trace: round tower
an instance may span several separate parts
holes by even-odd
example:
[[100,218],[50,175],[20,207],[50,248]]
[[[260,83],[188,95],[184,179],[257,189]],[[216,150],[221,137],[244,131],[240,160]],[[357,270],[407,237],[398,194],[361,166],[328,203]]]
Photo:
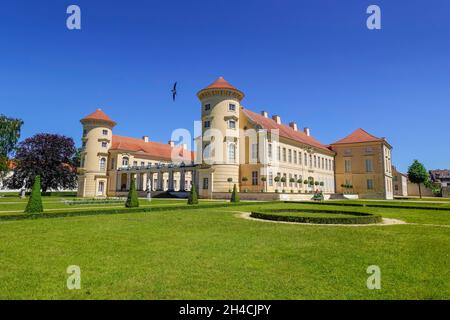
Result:
[[116,124],[113,120],[104,113],[101,109],[97,109],[96,111],[80,120],[83,126],[82,147],[81,157],[78,180],[78,197],[103,197],[107,196],[108,185],[108,177],[107,173],[109,161],[109,152],[112,142],[112,130]]
[[[220,77],[210,85],[198,92],[197,96],[201,102],[202,130],[202,154],[201,159],[204,164],[212,165],[214,180],[214,192],[227,192],[235,184],[239,185],[239,137],[241,107],[240,102],[244,97],[244,93],[234,87],[222,77]],[[228,181],[231,177],[232,182]]]

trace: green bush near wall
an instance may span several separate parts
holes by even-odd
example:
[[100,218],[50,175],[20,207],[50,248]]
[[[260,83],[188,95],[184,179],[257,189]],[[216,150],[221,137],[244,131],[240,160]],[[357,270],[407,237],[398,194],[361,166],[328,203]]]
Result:
[[136,183],[135,178],[132,178],[131,181],[130,191],[129,191],[127,199],[125,205],[125,207],[130,208],[135,208],[139,207],[139,201],[136,188]]

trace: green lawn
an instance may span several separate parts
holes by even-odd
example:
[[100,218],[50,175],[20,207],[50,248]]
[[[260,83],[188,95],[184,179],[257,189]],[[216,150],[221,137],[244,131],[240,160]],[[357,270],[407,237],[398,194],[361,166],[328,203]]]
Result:
[[[241,219],[235,211],[247,211],[275,208],[334,209],[343,210],[343,206],[300,204],[272,204],[254,203],[247,206],[114,215],[108,215],[15,221],[0,221],[0,299],[205,299],[450,299],[450,211],[435,211],[426,209],[345,207],[345,211],[370,212],[380,214],[384,217],[400,219],[413,224],[386,226],[326,226],[296,225]],[[67,290],[66,285],[66,267],[77,264],[81,269],[81,290]],[[381,290],[368,290],[366,286],[367,275],[366,270],[369,265],[378,265],[381,270]],[[167,205],[172,200],[159,200],[151,204],[157,206]],[[6,207],[0,203],[0,211]],[[53,203],[46,199],[46,204]]]

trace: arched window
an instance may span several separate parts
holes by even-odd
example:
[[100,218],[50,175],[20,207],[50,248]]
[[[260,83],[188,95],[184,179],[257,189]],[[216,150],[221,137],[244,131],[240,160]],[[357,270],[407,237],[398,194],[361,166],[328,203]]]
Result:
[[100,171],[105,171],[106,167],[106,158],[101,158],[100,161]]
[[234,143],[230,143],[228,146],[228,160],[231,162],[235,162],[236,158],[236,145]]
[[124,167],[128,167],[129,165],[129,158],[127,157],[123,157],[122,160],[122,166]]

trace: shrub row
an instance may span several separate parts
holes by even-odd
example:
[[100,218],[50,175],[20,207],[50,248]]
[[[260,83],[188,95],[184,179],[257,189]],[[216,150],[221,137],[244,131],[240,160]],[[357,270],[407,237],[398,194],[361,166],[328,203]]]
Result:
[[286,201],[283,203],[288,203],[292,204],[293,203],[319,205],[343,206],[356,207],[364,207],[387,208],[405,209],[426,210],[433,210],[450,211],[450,207],[438,207],[416,206],[408,206],[388,204],[376,204],[358,203],[326,202],[320,202],[298,201]]
[[[252,212],[250,216],[254,218],[268,220],[289,222],[304,223],[327,224],[370,224],[379,223],[383,220],[380,215],[366,213],[354,212],[346,212],[326,210],[308,210],[308,213],[327,213],[336,214],[336,217],[306,217],[289,215],[289,212],[305,212],[304,210],[290,209],[281,209],[279,210],[267,210],[267,212]],[[353,217],[338,217],[339,214],[353,215]],[[288,215],[270,214],[276,212],[281,213],[285,213]]]
[[118,214],[141,213],[147,213],[167,211],[180,210],[205,209],[210,209],[224,207],[234,207],[250,205],[260,205],[263,203],[255,203],[243,202],[241,203],[223,203],[215,204],[180,206],[143,207],[139,208],[115,208],[95,210],[90,209],[88,210],[83,210],[47,213],[46,212],[39,214],[30,214],[10,215],[0,216],[0,221],[21,220],[43,218],[59,218],[64,217],[87,216],[95,215]]

